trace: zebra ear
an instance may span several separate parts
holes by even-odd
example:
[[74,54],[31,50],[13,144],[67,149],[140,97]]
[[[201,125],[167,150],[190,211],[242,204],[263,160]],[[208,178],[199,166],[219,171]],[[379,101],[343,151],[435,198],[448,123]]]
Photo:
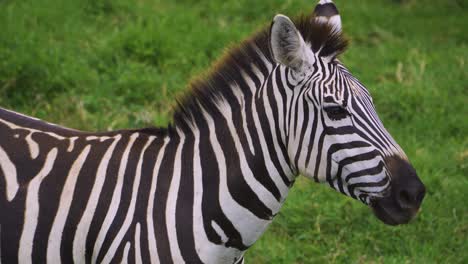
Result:
[[341,20],[338,10],[334,3],[330,0],[320,0],[316,7],[315,8],[313,14],[313,18],[316,22],[320,23],[329,24],[333,29],[336,33],[340,33],[342,29]]
[[276,62],[296,70],[300,70],[304,64],[306,57],[306,45],[301,35],[292,21],[287,16],[281,15],[276,15],[273,20],[270,31],[270,45],[272,54]]

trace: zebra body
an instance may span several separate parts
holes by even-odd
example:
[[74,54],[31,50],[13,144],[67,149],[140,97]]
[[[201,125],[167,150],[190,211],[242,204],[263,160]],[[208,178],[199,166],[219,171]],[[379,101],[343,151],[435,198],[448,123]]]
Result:
[[329,0],[321,0],[315,10],[315,14],[293,22],[283,15],[276,16],[269,31],[262,31],[230,52],[207,79],[194,82],[190,93],[181,99],[175,111],[172,125],[165,129],[152,128],[96,133],[83,132],[57,126],[4,109],[0,109],[0,263],[108,263],[112,262],[159,263],[241,263],[245,252],[262,234],[280,209],[298,173],[323,183],[370,206],[381,220],[389,224],[405,223],[414,216],[424,195],[424,188],[409,164],[404,153],[379,121],[368,92],[335,57],[347,46],[341,34],[340,19],[335,6]]
[[[242,250],[225,248],[208,242],[202,216],[202,191],[218,193],[222,207],[231,202],[225,196],[229,194],[226,180],[227,172],[211,175],[207,171],[208,162],[202,163],[201,144],[207,144],[206,140],[200,139],[200,132],[187,136],[182,133],[168,136],[156,130],[122,131],[96,134],[84,133],[64,129],[5,110],[0,110],[0,133],[3,137],[0,149],[0,160],[4,181],[1,189],[6,191],[1,206],[3,213],[18,210],[19,214],[2,216],[0,234],[2,238],[2,258],[9,261],[17,259],[19,263],[70,263],[99,262],[108,263],[112,260],[131,259],[137,262],[167,263],[188,261],[210,263],[233,263],[241,257]],[[241,249],[244,243],[253,243],[263,231],[253,228],[259,225],[265,227],[271,220],[257,219],[248,212],[246,217],[239,218],[235,225],[254,225],[251,230],[243,230],[243,240],[230,242]],[[218,220],[215,211],[208,222],[213,231],[222,233],[223,221]],[[201,182],[212,180],[224,182],[224,187],[220,183],[219,190],[203,187]],[[221,158],[224,152],[219,148],[206,154]],[[245,209],[238,207],[227,213],[233,214],[246,214]],[[183,247],[176,241],[184,241]],[[181,162],[190,159],[194,162]],[[270,205],[279,207],[278,203]]]

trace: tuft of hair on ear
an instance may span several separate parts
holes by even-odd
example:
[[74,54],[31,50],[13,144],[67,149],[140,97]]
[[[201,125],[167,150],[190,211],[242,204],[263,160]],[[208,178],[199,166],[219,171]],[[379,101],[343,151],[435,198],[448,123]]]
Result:
[[301,34],[303,38],[306,43],[310,43],[312,49],[314,53],[318,53],[319,57],[330,57],[334,58],[343,53],[348,47],[349,41],[344,35],[342,31],[338,31],[334,29],[333,25],[326,23],[321,23],[315,20],[315,16],[305,16],[304,15],[296,19],[295,22],[297,28]]

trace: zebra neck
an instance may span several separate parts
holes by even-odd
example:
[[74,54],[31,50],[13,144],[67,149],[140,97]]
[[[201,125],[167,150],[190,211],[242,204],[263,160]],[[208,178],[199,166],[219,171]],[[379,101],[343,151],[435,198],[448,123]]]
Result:
[[[270,76],[274,73],[272,65],[268,65],[272,72],[263,74],[259,71],[242,72],[242,78],[225,89],[223,96],[192,109],[193,118],[184,122],[178,122],[173,131],[174,138],[181,138],[180,143],[184,146],[181,153],[193,153],[193,179],[186,179],[194,182],[195,189],[194,210],[194,219],[201,219],[204,223],[194,223],[194,232],[201,235],[196,241],[206,241],[201,245],[220,244],[243,251],[257,240],[280,209],[295,178],[294,172],[289,166],[285,147],[278,130],[277,113],[272,114],[271,100],[267,97],[275,87]],[[198,227],[204,229],[197,232]],[[187,181],[181,178],[181,182]]]

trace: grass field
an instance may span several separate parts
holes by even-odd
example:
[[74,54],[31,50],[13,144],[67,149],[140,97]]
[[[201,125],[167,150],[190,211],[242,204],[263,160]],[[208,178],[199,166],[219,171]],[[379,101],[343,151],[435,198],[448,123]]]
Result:
[[[353,1],[335,0],[341,12],[344,28],[352,43],[342,59],[348,67],[371,91],[380,116],[387,128],[405,150],[428,189],[421,213],[411,224],[398,227],[385,226],[372,215],[370,210],[358,202],[304,179],[298,180],[283,209],[265,235],[246,255],[249,263],[468,263],[468,2],[453,0],[373,0]],[[83,130],[102,130],[168,124],[174,97],[183,92],[187,82],[193,77],[202,72],[231,44],[239,41],[263,26],[268,26],[275,13],[283,13],[291,16],[312,10],[315,1],[280,1],[218,0],[214,1],[110,0],[67,1],[59,0],[2,0],[0,4],[0,106],[8,108],[64,125]]]

